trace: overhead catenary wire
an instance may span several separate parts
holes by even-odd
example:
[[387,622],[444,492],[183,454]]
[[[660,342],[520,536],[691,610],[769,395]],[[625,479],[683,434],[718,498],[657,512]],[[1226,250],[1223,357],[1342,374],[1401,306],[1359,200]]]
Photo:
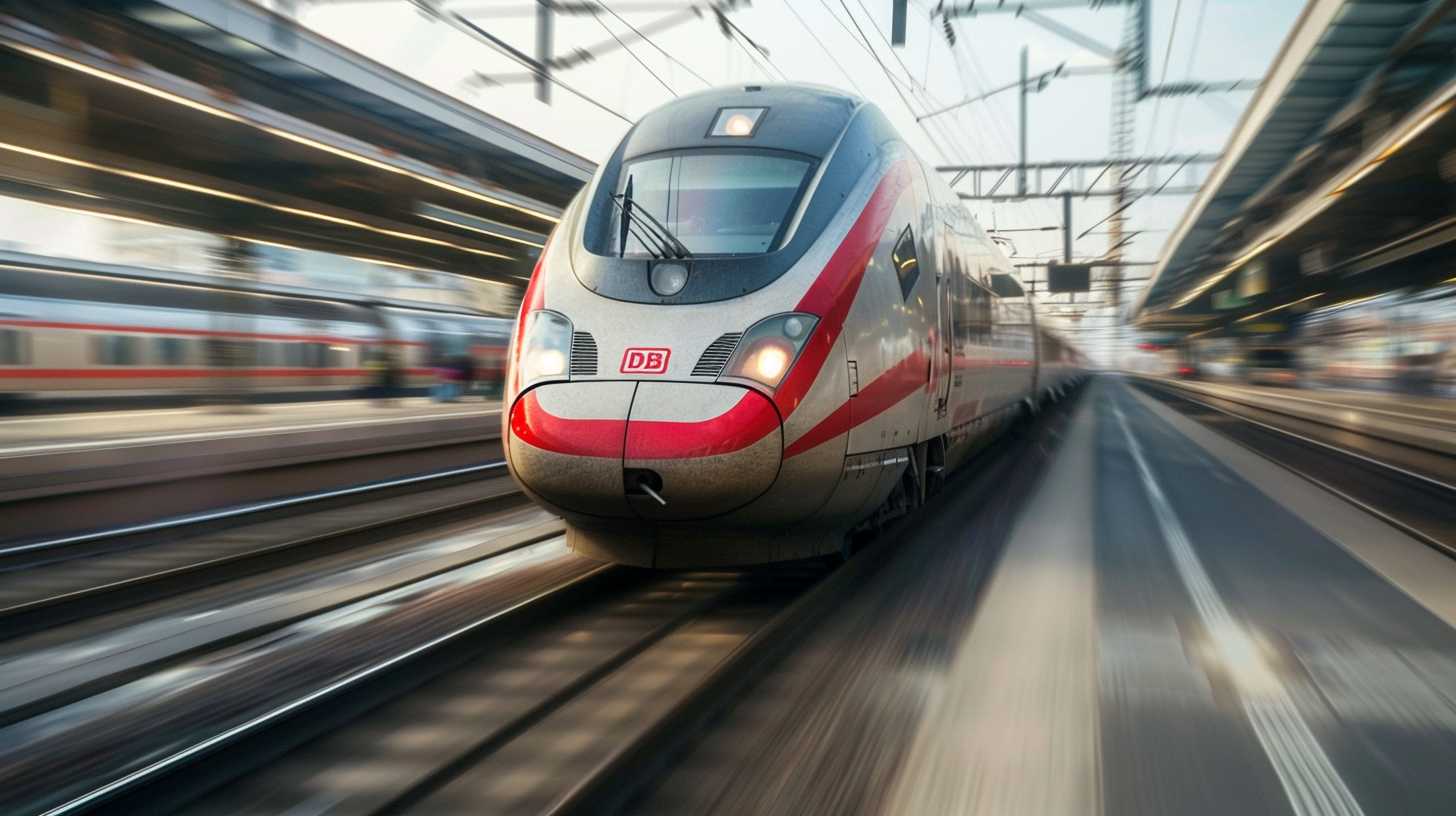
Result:
[[717,12],[717,19],[726,36],[735,43],[756,66],[771,80],[775,79],[774,74],[778,73],[778,81],[788,82],[787,75],[774,63],[768,51],[721,12]]
[[[856,30],[866,49],[887,79],[902,103],[912,116],[916,116],[916,108],[902,90],[889,69],[873,47],[864,31],[844,0],[840,0],[840,4],[849,20]],[[942,160],[950,160],[950,155],[945,149],[932,135],[928,128],[923,128],[928,141],[941,155]]]
[[[1191,81],[1193,74],[1198,53],[1200,47],[1204,21],[1209,0],[1201,0],[1194,26],[1192,40],[1185,69],[1185,80]],[[1172,150],[1177,137],[1177,129],[1183,110],[1187,98],[1180,96],[1175,103],[1173,118],[1170,125],[1168,137],[1168,151]]]
[[606,23],[598,14],[592,14],[593,18],[622,48],[645,71],[650,75],[665,89],[674,97],[679,97],[678,93],[620,38]]
[[792,2],[785,2],[785,7],[826,56],[855,91],[861,98],[868,98],[868,96],[834,55],[814,31],[813,29],[794,8]]
[[[935,98],[923,81],[917,83],[913,73],[888,38],[875,22],[862,0],[856,0],[857,5],[867,18],[880,40],[889,51],[905,74],[911,94],[920,100],[924,109],[937,109],[946,107],[941,101]],[[941,138],[948,142],[953,148],[959,146],[959,139],[952,133],[948,132],[948,125],[939,122],[937,128]],[[935,41],[932,39],[926,43],[927,65],[931,44]],[[912,108],[911,113],[916,116],[917,123],[923,125],[922,115],[916,115]]]
[[634,120],[556,77],[536,64],[531,60],[524,58],[503,42],[483,28],[462,15],[452,12],[448,12],[439,18],[447,20],[457,28],[464,27],[467,33],[494,50],[519,64],[535,75],[559,87],[591,105],[631,125]]
[[615,11],[605,2],[598,1],[598,5],[610,14],[630,30],[638,37],[661,54],[666,59],[689,73],[705,85],[710,87],[714,84],[700,74],[690,66],[667,51],[659,45],[650,37],[646,35]]
[[[1173,17],[1170,27],[1162,64],[1158,86],[1165,85],[1171,61],[1172,51],[1180,17],[1183,0],[1176,0]],[[1155,139],[1159,115],[1163,97],[1159,94],[1155,99],[1149,127],[1148,137],[1144,151],[1144,155],[1149,155]],[[1152,0],[1144,0],[1145,3]]]
[[[986,72],[975,53],[969,46],[962,48],[962,44],[968,42],[966,37],[958,37],[954,45],[947,44],[957,68],[957,75],[961,82],[963,95],[979,94],[984,95],[989,84],[986,77]],[[999,147],[1005,156],[1015,156],[1013,141],[1005,128],[1003,120],[1005,113],[1001,107],[999,98],[992,97],[985,101],[995,114],[988,118],[992,126],[989,130],[990,137]],[[1060,220],[1059,208],[1047,199],[1033,199],[1028,202],[1036,212],[1035,220]],[[955,113],[970,115],[969,109],[963,108]],[[991,206],[993,217],[997,206],[992,202]],[[950,25],[959,25],[955,20]]]

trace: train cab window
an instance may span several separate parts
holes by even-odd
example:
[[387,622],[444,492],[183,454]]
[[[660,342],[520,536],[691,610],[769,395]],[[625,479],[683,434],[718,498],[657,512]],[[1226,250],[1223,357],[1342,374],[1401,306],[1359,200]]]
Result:
[[30,338],[27,333],[13,329],[0,329],[0,365],[27,365],[30,361]]
[[891,253],[891,261],[898,279],[903,298],[908,299],[909,293],[913,290],[919,274],[919,268],[913,233],[908,225],[900,234]]
[[[624,196],[630,178],[632,203],[662,223],[695,255],[749,255],[766,253],[777,248],[786,226],[809,180],[813,163],[805,158],[764,151],[715,149],[711,151],[651,155],[626,163],[619,173],[615,195]],[[637,235],[647,233],[632,219],[624,253],[620,244],[622,210],[609,202],[612,212],[605,237],[603,255],[652,255]]]
[[95,363],[102,365],[136,365],[139,361],[138,338],[124,335],[103,335],[92,338],[92,356]]
[[155,357],[162,365],[175,366],[184,364],[186,356],[186,341],[180,338],[170,337],[162,337],[155,340]]

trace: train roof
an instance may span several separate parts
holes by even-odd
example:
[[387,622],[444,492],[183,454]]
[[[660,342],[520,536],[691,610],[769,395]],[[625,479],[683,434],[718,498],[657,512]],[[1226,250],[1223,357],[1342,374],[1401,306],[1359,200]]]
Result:
[[220,310],[237,313],[347,321],[368,321],[367,312],[362,306],[316,298],[216,288],[192,284],[132,280],[85,273],[54,270],[33,270],[10,268],[0,278],[0,296],[10,296],[92,302],[153,308],[170,308],[203,311]]
[[[762,84],[714,88],[674,100],[645,115],[626,137],[620,156],[626,159],[662,151],[710,147],[743,147],[790,151],[821,159],[828,155],[858,108],[865,103],[857,97],[828,87],[799,84]],[[710,132],[720,112],[726,108],[760,108],[765,110],[750,137],[711,136]]]

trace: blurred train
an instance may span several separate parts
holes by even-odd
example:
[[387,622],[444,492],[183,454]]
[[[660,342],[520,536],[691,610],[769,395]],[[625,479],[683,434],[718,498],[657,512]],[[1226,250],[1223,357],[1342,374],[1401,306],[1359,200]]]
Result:
[[401,392],[423,390],[434,382],[436,365],[468,356],[473,362],[478,383],[501,383],[511,322],[503,319],[378,304],[365,305],[284,294],[112,277],[96,274],[7,267],[0,275],[0,396],[8,399],[111,400],[144,397],[198,397],[222,392],[251,400],[355,397],[381,386],[387,368],[392,391]]
[[1295,341],[1302,376],[1308,385],[1334,387],[1362,387],[1456,397],[1456,286],[1448,283],[1427,289],[1396,292],[1312,311],[1302,318]]
[[1430,288],[1401,290],[1318,307],[1299,317],[1287,332],[1269,337],[1224,337],[1195,339],[1185,348],[1171,348],[1160,351],[1160,364],[1148,363],[1149,371],[1166,374],[1187,371],[1202,379],[1311,388],[1354,388],[1456,397],[1456,285],[1445,283]]
[[918,159],[874,105],[829,89],[784,85],[706,91],[659,107],[634,126],[563,216],[528,286],[512,343],[503,426],[511,471],[530,496],[566,517],[571,547],[600,559],[656,567],[768,562],[839,552],[853,531],[914,509],[981,444],[1042,401],[1062,395],[1084,376],[1084,355],[1041,320],[1007,260],[931,167]]

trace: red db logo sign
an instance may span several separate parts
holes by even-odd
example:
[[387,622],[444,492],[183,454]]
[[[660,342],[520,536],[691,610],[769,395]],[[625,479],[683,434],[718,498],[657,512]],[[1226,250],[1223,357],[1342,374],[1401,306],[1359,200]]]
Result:
[[619,371],[624,374],[662,374],[666,372],[671,350],[664,348],[628,348],[624,353]]

